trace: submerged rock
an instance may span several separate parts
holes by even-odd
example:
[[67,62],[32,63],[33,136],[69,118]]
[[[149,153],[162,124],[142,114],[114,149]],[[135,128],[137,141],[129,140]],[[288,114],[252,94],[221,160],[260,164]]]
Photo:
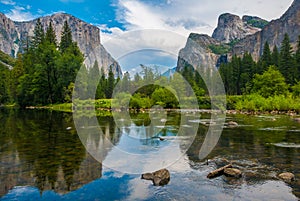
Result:
[[242,172],[238,169],[234,168],[225,168],[224,171],[224,175],[228,177],[232,177],[239,178],[242,176]]
[[170,180],[170,174],[168,170],[166,169],[162,169],[157,171],[156,171],[152,173],[146,173],[142,174],[141,179],[150,180],[152,180],[153,184],[153,185],[158,186],[160,186],[168,184]]
[[285,172],[278,175],[278,177],[284,181],[287,182],[291,182],[295,180],[295,175],[293,173],[287,172]]

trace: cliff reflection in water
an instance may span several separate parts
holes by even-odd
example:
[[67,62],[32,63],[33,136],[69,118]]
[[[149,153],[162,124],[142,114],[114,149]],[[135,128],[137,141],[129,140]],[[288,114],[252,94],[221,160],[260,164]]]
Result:
[[[59,193],[65,193],[79,188],[83,185],[92,181],[102,176],[102,165],[87,153],[78,136],[72,120],[72,114],[47,111],[32,111],[28,110],[24,111],[5,110],[1,110],[0,115],[0,196],[4,195],[11,189],[16,186],[35,186],[39,189],[41,193],[46,190],[53,190]],[[110,117],[100,117],[99,122],[103,121],[103,132],[109,135],[111,129],[115,127],[109,123],[114,121],[104,120],[100,118],[112,118]]]

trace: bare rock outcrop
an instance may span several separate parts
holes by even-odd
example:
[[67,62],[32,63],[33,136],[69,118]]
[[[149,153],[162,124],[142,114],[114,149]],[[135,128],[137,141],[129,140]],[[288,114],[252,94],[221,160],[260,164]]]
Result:
[[249,24],[245,21],[242,20],[239,16],[228,13],[227,13],[220,15],[218,21],[218,25],[216,29],[214,31],[212,36],[213,38],[225,43],[228,43],[235,40],[239,40],[246,37],[246,36],[251,35],[261,30],[259,29],[261,28],[254,27]]

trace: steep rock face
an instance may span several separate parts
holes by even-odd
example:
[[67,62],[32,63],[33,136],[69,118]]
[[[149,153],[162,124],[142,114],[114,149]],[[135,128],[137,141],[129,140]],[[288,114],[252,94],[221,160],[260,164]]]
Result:
[[213,38],[225,43],[228,43],[233,40],[238,40],[243,38],[247,36],[247,35],[251,35],[255,33],[261,29],[254,27],[242,20],[239,16],[228,13],[224,14],[220,15],[218,21],[218,25],[217,27],[214,31],[212,36]]
[[183,49],[180,50],[177,63],[177,69],[175,70],[179,71],[181,70],[186,66],[191,64],[194,68],[205,67],[205,66],[214,67],[217,61],[219,56],[215,54],[210,50],[209,45],[218,45],[221,43],[207,35],[201,34],[191,33],[188,38],[186,45]]
[[[121,69],[119,65],[111,56],[105,49],[102,45],[100,41],[100,31],[98,27],[94,26],[83,21],[70,15],[61,13],[58,13],[51,16],[41,17],[40,20],[45,28],[52,22],[57,37],[58,43],[61,38],[61,33],[63,25],[66,20],[71,28],[73,40],[77,42],[79,47],[85,58],[84,63],[88,68],[92,66],[97,59],[100,69],[102,66],[107,74],[110,64],[113,68],[113,71],[117,74],[121,74]],[[0,28],[1,30],[0,37],[7,40],[0,40],[0,49],[10,55],[15,56],[19,50],[22,51],[23,44],[27,37],[32,37],[37,19],[31,21],[25,22],[14,22],[7,18],[5,15],[1,14],[0,17]]]
[[0,50],[1,50],[7,54],[15,56],[16,52],[18,51],[19,45],[20,34],[17,31],[15,27],[15,23],[4,15],[5,14],[0,13]]
[[263,46],[267,40],[272,50],[275,45],[280,48],[281,43],[284,37],[285,32],[289,35],[291,44],[294,49],[297,43],[298,37],[300,34],[300,0],[294,0],[294,1],[287,11],[283,14],[281,18],[272,21],[267,25],[260,31],[250,36],[247,36],[234,46],[233,50],[233,54],[241,55],[245,52],[250,52],[256,61],[263,52]]

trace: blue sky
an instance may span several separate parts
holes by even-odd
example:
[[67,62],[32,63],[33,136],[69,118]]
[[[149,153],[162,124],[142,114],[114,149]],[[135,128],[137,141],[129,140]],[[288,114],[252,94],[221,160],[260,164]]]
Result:
[[[208,0],[0,0],[0,11],[15,21],[27,21],[41,16],[50,15],[57,12],[66,12],[87,22],[97,26],[101,29],[101,40],[105,47],[105,42],[132,31],[139,30],[148,29],[167,30],[183,36],[181,40],[175,40],[168,44],[166,44],[161,41],[156,41],[158,46],[164,45],[168,47],[162,49],[174,48],[177,53],[184,45],[188,34],[192,32],[203,33],[211,35],[217,24],[218,16],[223,13],[228,12],[241,16],[246,14],[258,16],[268,20],[279,18],[291,4],[293,0],[282,0],[278,1],[270,0],[214,0],[216,1]],[[140,44],[151,42],[153,47],[153,40],[148,38],[144,38],[135,43],[137,51]],[[173,63],[168,60],[165,65],[176,65],[176,58],[172,57]],[[126,43],[126,37],[123,42]]]

